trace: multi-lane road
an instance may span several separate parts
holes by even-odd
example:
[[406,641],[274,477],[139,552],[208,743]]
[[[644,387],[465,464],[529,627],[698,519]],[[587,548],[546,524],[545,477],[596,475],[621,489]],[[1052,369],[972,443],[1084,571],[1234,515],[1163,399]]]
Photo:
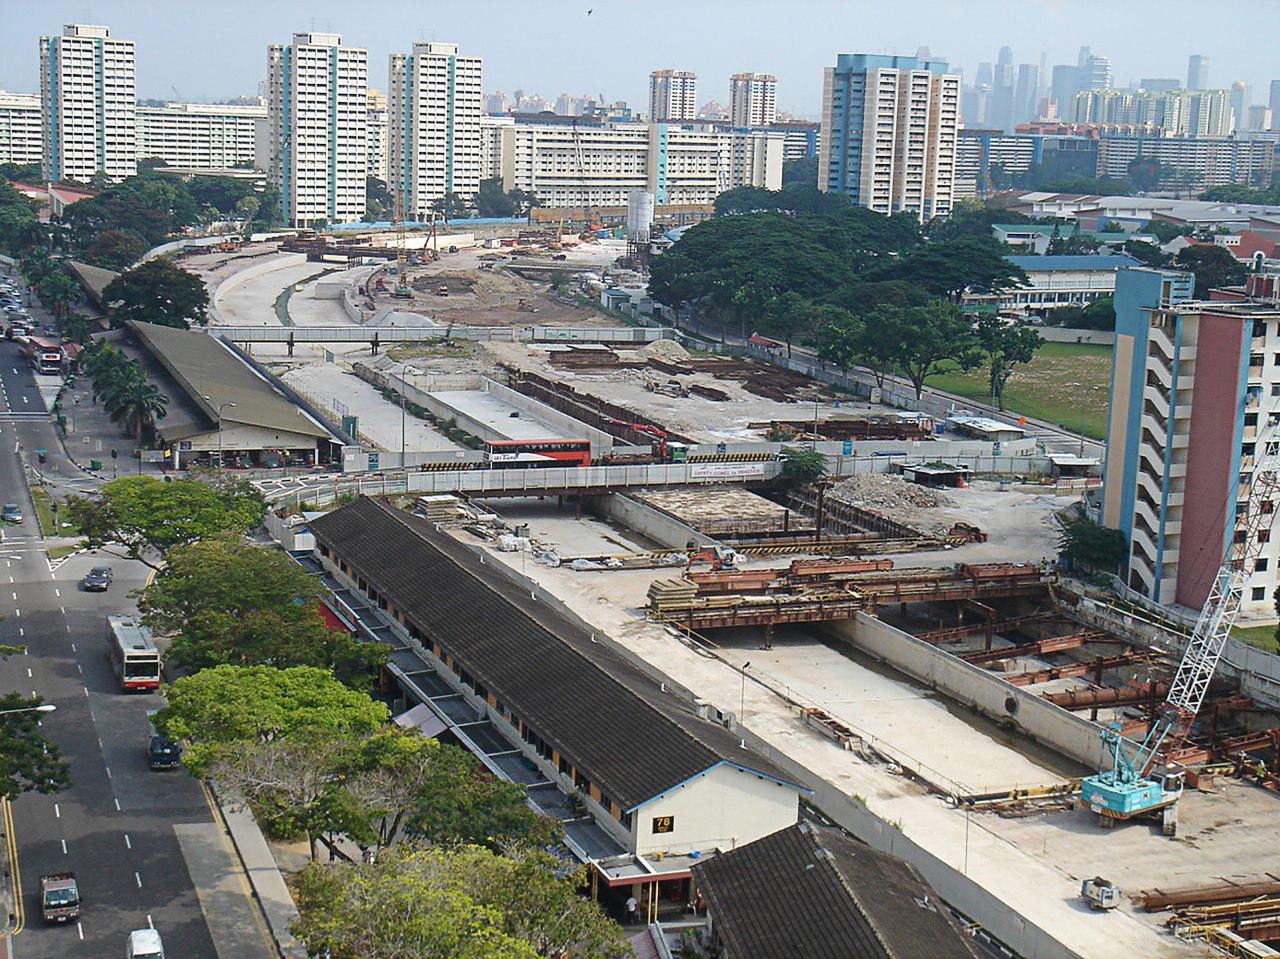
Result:
[[[145,759],[150,713],[162,704],[158,695],[121,694],[105,654],[105,616],[134,610],[132,592],[143,586],[148,569],[137,563],[104,556],[76,556],[52,570],[43,548],[20,457],[40,448],[49,451],[48,475],[71,478],[78,472],[62,453],[30,370],[11,341],[0,344],[0,502],[18,502],[25,512],[23,523],[5,527],[0,557],[0,641],[27,649],[0,662],[0,690],[42,695],[58,709],[42,717],[44,732],[70,762],[72,786],[54,795],[23,794],[11,804],[22,915],[11,918],[3,949],[20,959],[56,959],[124,955],[129,930],[154,925],[163,935],[167,954],[185,959],[237,959],[273,955],[234,852],[199,783],[182,772],[150,772]],[[38,882],[40,874],[73,870],[78,876],[83,902],[79,923],[45,928],[40,917]],[[112,565],[116,580],[106,593],[84,593],[78,582],[90,565]]]

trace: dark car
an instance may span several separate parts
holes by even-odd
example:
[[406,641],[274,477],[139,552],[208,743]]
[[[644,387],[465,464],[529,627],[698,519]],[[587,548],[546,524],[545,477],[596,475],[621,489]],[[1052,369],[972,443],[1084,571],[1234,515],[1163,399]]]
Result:
[[85,576],[82,581],[82,585],[85,590],[103,592],[107,591],[113,580],[113,573],[110,567],[101,566],[92,568]]
[[21,523],[24,517],[21,507],[15,503],[6,503],[0,510],[0,521],[7,523]]
[[181,746],[175,741],[163,735],[154,735],[150,740],[147,749],[148,766],[153,770],[162,770],[176,768],[181,764]]

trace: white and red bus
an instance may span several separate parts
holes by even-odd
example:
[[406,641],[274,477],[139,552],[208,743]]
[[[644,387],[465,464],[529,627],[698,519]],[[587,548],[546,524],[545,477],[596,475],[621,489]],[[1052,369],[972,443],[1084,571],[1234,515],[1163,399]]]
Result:
[[60,375],[63,370],[63,351],[59,340],[36,336],[29,336],[23,346],[24,353],[36,373],[46,375]]
[[507,440],[489,441],[483,444],[489,463],[496,468],[514,467],[587,466],[591,465],[591,444],[589,439],[542,439],[538,440]]
[[161,658],[149,629],[130,619],[112,616],[107,619],[108,654],[118,682],[124,691],[152,691],[160,688]]

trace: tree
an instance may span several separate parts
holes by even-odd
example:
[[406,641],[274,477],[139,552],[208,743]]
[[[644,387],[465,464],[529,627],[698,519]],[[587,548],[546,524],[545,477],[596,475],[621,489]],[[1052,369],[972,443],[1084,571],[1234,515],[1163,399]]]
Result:
[[82,532],[89,548],[117,545],[123,547],[127,555],[155,569],[161,567],[157,558],[174,548],[225,532],[244,533],[261,523],[265,507],[261,493],[243,481],[218,479],[207,482],[195,479],[183,479],[166,482],[150,475],[117,478],[105,484],[93,498],[75,497],[68,500],[67,511],[71,520]]
[[1064,524],[1059,536],[1058,545],[1060,558],[1068,563],[1102,571],[1117,572],[1127,556],[1128,546],[1120,530],[1100,526],[1084,515],[1080,515]]
[[387,706],[343,684],[329,670],[313,667],[276,668],[264,666],[245,667],[221,665],[180,678],[166,688],[167,706],[154,717],[158,729],[172,737],[193,743],[186,757],[187,766],[199,775],[220,753],[223,746],[260,742],[271,742],[290,737],[320,741],[370,734],[388,722],[390,714]]
[[147,432],[154,428],[156,420],[166,415],[169,398],[152,383],[145,380],[130,382],[117,396],[110,411],[113,417],[122,421],[126,429],[139,439]]
[[527,957],[573,957],[577,959],[622,959],[633,954],[619,928],[577,891],[586,879],[581,868],[571,869],[542,850],[517,850],[507,857],[474,847],[452,849],[406,844],[387,851],[377,862],[310,866],[297,876],[298,903],[301,916],[292,929],[312,953],[343,959],[523,959]]
[[868,318],[867,329],[871,336],[867,348],[874,351],[876,358],[907,378],[913,385],[917,398],[921,397],[926,379],[948,367],[969,370],[978,364],[981,358],[968,320],[957,306],[942,300],[934,300],[930,304],[914,307],[881,307]]
[[1161,181],[1167,174],[1166,168],[1157,157],[1148,155],[1139,154],[1130,160],[1126,169],[1127,178],[1135,190],[1141,193],[1146,193],[1158,189]]
[[1044,340],[1040,334],[1024,321],[1009,324],[999,317],[989,314],[980,317],[975,326],[975,334],[978,347],[985,358],[988,371],[989,390],[999,409],[1003,410],[1003,395],[1008,381],[1015,371],[1016,366],[1030,363]]
[[797,333],[805,332],[810,329],[813,321],[813,305],[811,301],[793,292],[787,292],[771,300],[764,309],[764,330],[772,335],[780,336],[786,344],[788,357],[792,356],[792,342]]
[[466,198],[456,192],[449,192],[432,202],[432,209],[443,217],[446,222],[452,219],[464,218],[468,216],[471,210],[471,204]]
[[[42,734],[38,721],[40,714],[33,711],[3,713],[8,710],[32,710],[45,702],[41,697],[24,697],[17,693],[0,694],[0,797],[10,800],[25,792],[54,793],[70,785],[69,767],[56,746],[48,742]],[[0,655],[8,655],[14,649],[6,648]]]
[[816,188],[818,175],[818,158],[814,157],[799,157],[783,161],[782,184],[784,188],[792,186],[799,186]]
[[1113,297],[1100,297],[1083,306],[1075,305],[1062,306],[1048,311],[1043,321],[1045,326],[1055,326],[1073,329],[1101,330],[1110,331],[1115,329],[1116,317]]
[[193,202],[200,208],[205,219],[215,219],[233,214],[242,200],[254,196],[256,192],[253,180],[222,176],[192,176],[184,185]]
[[130,320],[186,329],[194,322],[200,325],[207,324],[208,293],[202,280],[165,259],[158,257],[141,264],[116,278],[105,289],[103,299],[111,311],[113,329]]
[[1122,251],[1138,260],[1145,266],[1156,268],[1162,268],[1168,266],[1173,258],[1167,254],[1157,245],[1143,240],[1132,239],[1125,241]]
[[36,284],[36,293],[42,304],[52,311],[57,318],[65,315],[71,305],[81,298],[81,287],[78,281],[62,269],[55,269],[41,277]]
[[997,224],[1028,224],[1038,222],[1031,217],[979,200],[962,200],[954,203],[949,215],[935,217],[926,224],[925,231],[931,240],[938,241],[959,239],[965,237],[983,238],[992,236],[992,227]]
[[1236,260],[1226,248],[1213,244],[1195,244],[1179,250],[1174,261],[1174,268],[1190,272],[1195,276],[1194,291],[1198,297],[1207,298],[1212,289],[1243,285],[1248,274],[1248,268]]
[[516,210],[516,205],[503,189],[501,176],[481,180],[475,200],[478,217],[504,218],[513,216]]
[[819,326],[817,337],[819,358],[836,366],[841,372],[846,374],[862,360],[862,341],[865,334],[864,322],[850,311],[827,305]]
[[86,250],[85,259],[93,265],[117,271],[123,270],[135,263],[147,250],[146,244],[134,234],[125,230],[110,229],[102,232]]
[[802,484],[817,481],[827,474],[825,455],[815,448],[805,447],[785,447],[780,454],[782,465],[780,476],[785,481]]
[[327,591],[281,550],[252,544],[236,533],[227,533],[170,549],[165,565],[138,597],[144,623],[157,632],[174,635],[168,655],[191,671],[218,665],[317,666],[332,669],[341,679],[355,685],[367,685],[374,670],[387,658],[385,646],[363,643],[344,630],[329,629],[317,608]]
[[980,237],[967,236],[952,240],[937,241],[875,271],[871,278],[882,280],[906,280],[935,295],[957,302],[965,291],[986,294],[996,293],[1027,282],[1026,274],[1007,258],[1004,245],[990,236]]
[[386,182],[379,178],[371,175],[366,177],[366,210],[365,219],[372,221],[379,221],[392,218],[395,210],[395,202]]

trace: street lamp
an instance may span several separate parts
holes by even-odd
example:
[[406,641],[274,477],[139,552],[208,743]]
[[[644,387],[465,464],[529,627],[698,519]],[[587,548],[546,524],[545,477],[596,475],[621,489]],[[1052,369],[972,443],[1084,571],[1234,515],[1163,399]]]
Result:
[[25,707],[13,709],[0,710],[0,716],[5,715],[30,712],[37,712],[46,713],[55,711],[57,708],[55,704],[47,703],[32,707]]

